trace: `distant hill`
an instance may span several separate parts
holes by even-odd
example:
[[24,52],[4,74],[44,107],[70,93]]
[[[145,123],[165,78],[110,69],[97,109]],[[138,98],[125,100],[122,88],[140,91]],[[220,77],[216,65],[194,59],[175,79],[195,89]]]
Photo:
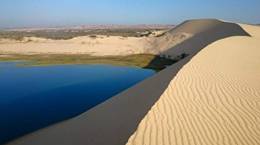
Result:
[[9,29],[5,29],[0,31],[0,38],[8,38],[18,40],[24,39],[22,38],[27,37],[38,37],[52,39],[69,39],[80,36],[95,35],[102,35],[130,37],[140,37],[144,36],[149,35],[153,32],[151,31],[162,30],[166,30],[170,29],[174,27],[174,25],[84,25],[84,26],[62,27],[57,27],[35,28],[23,28]]
[[14,28],[5,29],[3,30],[10,31],[31,31],[48,30],[52,31],[59,30],[97,30],[102,29],[100,30],[113,29],[169,29],[174,27],[174,25],[169,25],[153,24],[145,25],[147,24],[135,25],[120,25],[108,24],[106,25],[86,25],[74,26],[70,26],[52,27],[40,27],[36,28],[32,27]]

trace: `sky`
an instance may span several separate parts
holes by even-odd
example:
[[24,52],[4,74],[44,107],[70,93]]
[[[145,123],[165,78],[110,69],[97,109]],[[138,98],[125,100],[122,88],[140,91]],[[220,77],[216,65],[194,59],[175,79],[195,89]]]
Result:
[[260,23],[260,0],[0,0],[0,28],[32,27],[71,26],[93,24],[173,24],[177,24],[187,19],[210,18],[214,18],[243,23]]

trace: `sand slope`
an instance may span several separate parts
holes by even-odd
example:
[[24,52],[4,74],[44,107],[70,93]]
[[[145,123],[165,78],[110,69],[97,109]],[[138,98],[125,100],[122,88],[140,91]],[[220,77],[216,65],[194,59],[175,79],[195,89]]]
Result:
[[181,34],[185,34],[190,36],[192,37],[185,37],[188,39],[186,39],[180,43],[164,49],[163,54],[169,55],[173,57],[177,56],[183,53],[189,54],[193,54],[204,48],[208,45],[218,40],[233,36],[249,36],[249,34],[245,31],[238,25],[233,23],[224,22],[219,20],[213,19],[204,19],[202,20],[189,20],[184,22],[168,32],[171,35]]
[[260,28],[255,26],[241,25],[253,37],[242,37],[240,36],[227,38],[216,42],[205,48],[187,64],[183,68],[171,82],[157,103],[152,108],[139,125],[138,129],[131,137],[126,145],[219,145],[260,145]]

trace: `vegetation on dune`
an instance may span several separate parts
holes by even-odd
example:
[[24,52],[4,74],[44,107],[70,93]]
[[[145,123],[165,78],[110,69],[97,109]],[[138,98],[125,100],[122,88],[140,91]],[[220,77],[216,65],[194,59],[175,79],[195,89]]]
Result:
[[152,32],[152,31],[161,30],[159,29],[95,29],[93,30],[43,30],[23,31],[0,31],[0,39],[3,38],[16,40],[20,41],[23,40],[24,37],[36,37],[49,39],[58,40],[66,40],[71,39],[75,37],[84,36],[93,36],[98,35],[113,36],[132,37],[145,37],[149,36]]
[[66,64],[108,64],[115,65],[130,66],[134,66],[143,68],[152,69],[158,71],[159,71],[172,64],[178,61],[179,60],[161,57],[156,55],[146,54],[140,54],[124,56],[93,56],[81,54],[45,54],[23,55],[19,54],[7,55],[1,55],[0,53],[0,61],[16,61],[18,60],[27,62],[22,64],[25,65],[45,65]]

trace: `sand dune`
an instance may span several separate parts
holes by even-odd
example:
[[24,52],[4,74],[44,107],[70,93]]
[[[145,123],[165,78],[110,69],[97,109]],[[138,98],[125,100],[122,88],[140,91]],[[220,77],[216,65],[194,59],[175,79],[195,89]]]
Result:
[[158,54],[157,48],[172,46],[178,42],[185,40],[186,35],[181,34],[182,38],[174,35],[162,35],[162,37],[157,37],[164,33],[168,30],[159,30],[155,31],[147,37],[143,36],[144,37],[129,37],[115,36],[95,35],[95,37],[87,36],[74,37],[74,38],[66,40],[55,40],[43,38],[33,37],[26,37],[21,40],[0,39],[0,54],[86,54],[95,56],[116,55],[123,55],[142,54],[146,53],[153,54]]
[[192,20],[186,21],[175,28],[169,31],[168,33],[172,35],[181,34],[185,34],[190,36],[192,37],[187,37],[183,42],[168,48],[164,49],[162,53],[170,56],[175,57],[183,53],[189,54],[193,54],[204,48],[208,45],[218,40],[233,36],[248,36],[250,35],[239,26],[239,25],[232,23],[225,22],[214,19],[208,19],[204,20]]
[[20,41],[4,40],[0,41],[0,53],[5,54],[86,54],[98,56],[111,55],[120,55],[137,54],[144,53],[145,48],[145,44],[142,42],[147,38],[127,37],[128,38],[117,36],[109,36],[111,37],[103,36],[97,36],[96,38],[92,38],[87,36],[77,37],[72,39],[66,40],[54,40],[39,38],[32,37],[28,38],[24,38],[24,40]]
[[232,37],[217,41],[204,49],[187,64],[170,83],[168,87],[158,101],[152,108],[140,124],[137,130],[128,141],[127,145],[191,145],[207,145],[211,144],[232,145],[260,145],[260,51],[260,28],[252,26],[241,25],[253,37]]
[[[157,52],[168,55],[171,57],[179,53],[188,53],[189,56],[175,64],[162,71],[153,77],[146,80],[99,105],[77,117],[35,132],[27,135],[7,144],[9,145],[56,145],[60,144],[65,145],[84,145],[88,144],[99,145],[122,145],[127,143],[129,145],[190,145],[194,144],[201,145],[215,144],[224,145],[242,144],[247,145],[255,145],[260,143],[260,65],[260,31],[259,27],[222,22],[217,20],[194,20],[192,21],[187,21],[161,37],[152,40],[145,40],[147,45],[158,46],[160,50]],[[159,45],[162,42],[166,42],[166,44]],[[170,40],[176,40],[172,43]],[[148,51],[154,51],[152,48]]]

